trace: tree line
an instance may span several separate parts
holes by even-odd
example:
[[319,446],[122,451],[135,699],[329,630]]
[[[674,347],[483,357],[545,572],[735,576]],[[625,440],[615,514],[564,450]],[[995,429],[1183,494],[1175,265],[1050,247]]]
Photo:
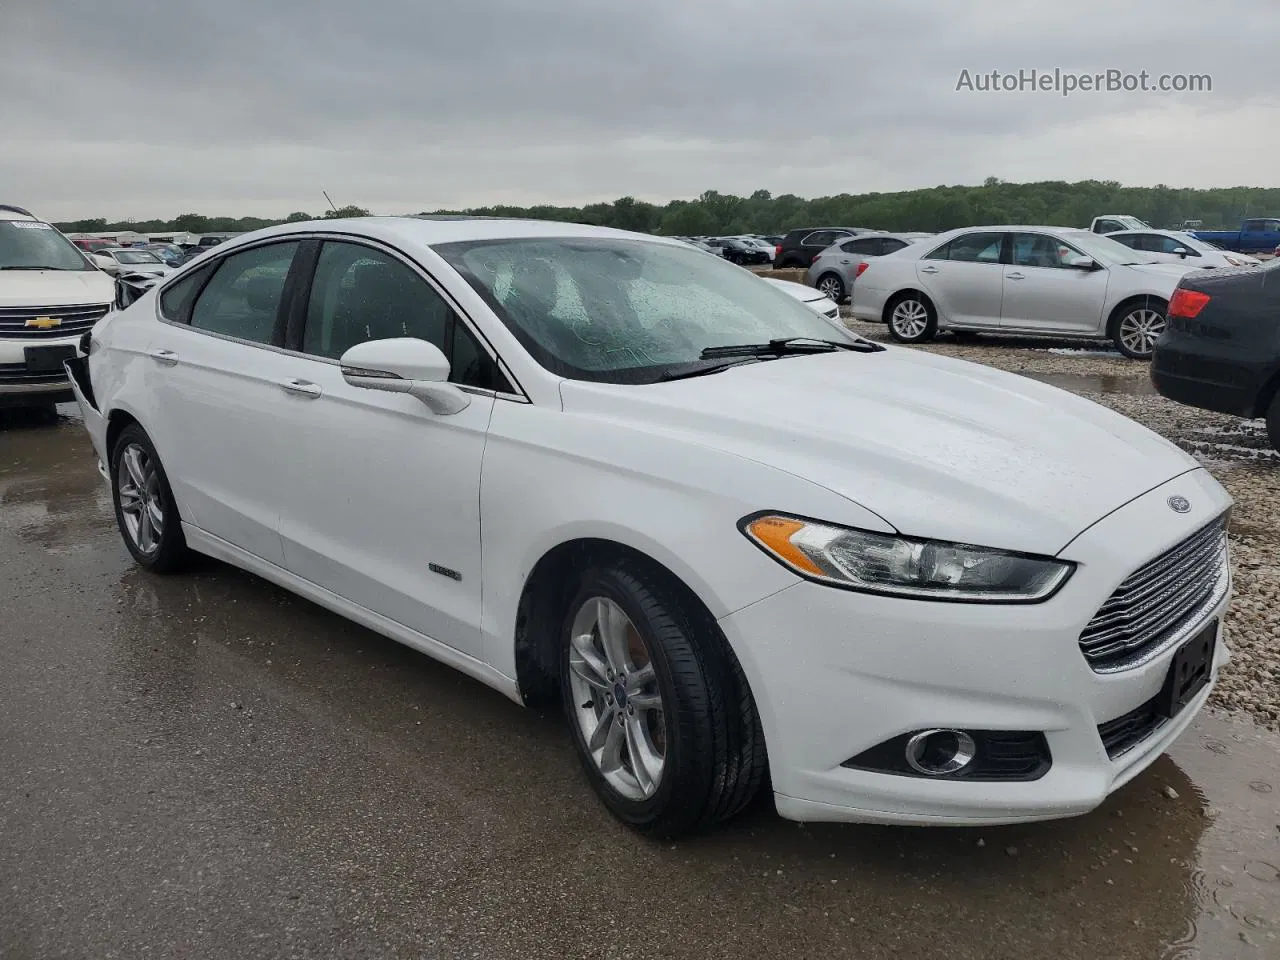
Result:
[[[577,207],[544,206],[495,206],[453,210],[421,211],[425,214],[463,214],[570,221],[656,234],[689,236],[780,233],[794,227],[817,225],[866,227],[890,230],[936,231],[981,224],[1046,224],[1084,227],[1099,214],[1129,214],[1158,227],[1175,227],[1188,220],[1201,220],[1205,229],[1235,226],[1245,216],[1280,216],[1280,189],[1241,186],[1221,188],[1126,187],[1114,181],[1010,183],[991,176],[980,186],[939,186],[900,192],[849,194],[807,199],[791,194],[775,195],[764,189],[743,197],[708,190],[695,199],[655,204],[629,197]],[[246,231],[288,222],[369,215],[369,210],[352,205],[315,215],[300,211],[281,219],[213,217],[188,213],[171,219],[109,223],[102,218],[56,223],[65,232],[123,231],[212,233]]]

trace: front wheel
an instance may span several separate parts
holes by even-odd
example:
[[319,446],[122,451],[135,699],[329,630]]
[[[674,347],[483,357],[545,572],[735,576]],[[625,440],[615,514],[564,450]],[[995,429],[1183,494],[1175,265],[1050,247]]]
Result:
[[933,339],[937,331],[937,316],[932,304],[923,295],[910,293],[898,295],[886,309],[889,332],[893,339],[902,343],[922,343]]
[[178,568],[187,557],[188,551],[171,489],[157,453],[147,434],[136,424],[131,424],[122,430],[111,451],[111,483],[117,523],[128,550],[139,564],[152,572],[166,573]]
[[1156,343],[1166,326],[1165,308],[1161,302],[1153,299],[1122,306],[1116,311],[1111,324],[1111,337],[1118,350],[1128,358],[1138,360],[1150,360]]
[[714,620],[657,570],[639,562],[626,560],[590,568],[583,574],[569,607],[562,634],[560,670],[564,707],[581,762],[597,794],[615,816],[645,834],[670,838],[733,816],[750,802],[763,780],[765,765],[764,743],[758,716],[741,670]]

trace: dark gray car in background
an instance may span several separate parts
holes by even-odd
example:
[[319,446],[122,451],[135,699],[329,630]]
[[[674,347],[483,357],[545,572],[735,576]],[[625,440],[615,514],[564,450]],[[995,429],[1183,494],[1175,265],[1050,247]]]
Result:
[[836,303],[842,303],[848,296],[857,273],[858,266],[867,260],[893,252],[935,234],[916,232],[878,232],[840,240],[823,250],[814,260],[805,277],[805,283],[820,290]]

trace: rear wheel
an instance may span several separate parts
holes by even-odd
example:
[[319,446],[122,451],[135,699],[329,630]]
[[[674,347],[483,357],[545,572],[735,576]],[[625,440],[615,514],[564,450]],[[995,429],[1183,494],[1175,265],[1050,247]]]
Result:
[[936,313],[931,302],[923,295],[912,292],[895,296],[885,308],[890,336],[895,340],[902,343],[919,343],[932,340],[937,333],[937,322]]
[[136,424],[131,424],[122,430],[112,450],[110,470],[113,500],[118,525],[126,546],[137,562],[150,571],[164,573],[177,569],[189,555],[173,495],[159,458],[147,434]]
[[575,746],[588,778],[605,805],[620,819],[645,834],[669,838],[729,818],[748,804],[759,789],[766,768],[763,736],[755,707],[741,670],[714,620],[659,571],[637,561],[624,560],[589,568],[582,575],[564,623],[560,661],[561,688]]
[[842,303],[846,295],[845,285],[840,276],[834,273],[827,273],[820,277],[816,285],[817,289],[837,304]]
[[1110,323],[1111,338],[1120,352],[1130,359],[1147,360],[1151,358],[1156,343],[1166,326],[1165,311],[1167,305],[1153,297],[1121,305],[1115,312]]

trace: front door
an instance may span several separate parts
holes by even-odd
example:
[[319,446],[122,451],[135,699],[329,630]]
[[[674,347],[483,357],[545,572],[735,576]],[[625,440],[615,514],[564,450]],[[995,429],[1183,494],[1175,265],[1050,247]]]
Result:
[[[482,456],[496,388],[501,387],[497,366],[435,287],[414,267],[390,251],[345,241],[324,241],[319,253],[291,373],[310,393],[287,407],[287,425],[293,437],[288,498],[283,502],[280,529],[288,569],[296,575],[421,634],[480,658],[481,556],[479,493]],[[436,343],[452,361],[451,379],[472,394],[471,404],[456,415],[438,416],[412,396],[369,390],[346,383],[337,360],[348,348],[364,341],[409,336]]]
[[1105,319],[1102,315],[1105,302],[1109,275],[1105,268],[1083,269],[1080,264],[1092,262],[1092,258],[1051,234],[1028,232],[1013,233],[1010,263],[1005,269],[1001,327],[1032,332],[1079,333],[1083,335],[1097,335],[1105,332]]

